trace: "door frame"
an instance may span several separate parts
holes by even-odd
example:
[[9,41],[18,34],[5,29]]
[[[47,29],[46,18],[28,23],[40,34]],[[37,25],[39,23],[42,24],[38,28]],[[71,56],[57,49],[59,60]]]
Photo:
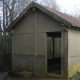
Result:
[[60,31],[56,31],[54,32],[47,32],[46,35],[46,59],[45,57],[46,61],[46,69],[47,76],[52,77],[54,77],[61,78],[62,74],[62,56],[61,59],[61,75],[54,74],[48,73],[48,69],[47,68],[48,68],[47,63],[47,34],[50,33],[58,33],[56,32],[60,33],[59,32],[61,33],[61,57],[62,55],[62,32]]

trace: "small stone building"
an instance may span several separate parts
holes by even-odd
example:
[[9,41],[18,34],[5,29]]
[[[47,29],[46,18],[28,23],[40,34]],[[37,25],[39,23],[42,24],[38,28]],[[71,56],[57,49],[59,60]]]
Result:
[[80,21],[74,18],[63,13],[59,12],[55,10],[50,9],[40,4],[33,2],[27,6],[27,7],[13,23],[9,26],[7,30],[12,33],[12,69],[15,70],[24,70],[33,72],[36,76],[54,77],[55,76],[63,78],[68,78],[75,74],[76,73],[80,70]]

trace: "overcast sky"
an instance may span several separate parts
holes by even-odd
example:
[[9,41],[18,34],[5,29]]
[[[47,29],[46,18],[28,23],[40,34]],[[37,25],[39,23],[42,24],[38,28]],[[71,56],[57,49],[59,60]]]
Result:
[[56,0],[59,6],[62,7],[62,12],[66,12],[69,13],[74,12],[75,14],[75,11],[76,7],[79,11],[80,9],[80,0]]
[[2,4],[0,1],[0,16],[2,13],[2,6],[1,8]]
[[[63,12],[72,13],[70,12],[75,12],[74,9],[74,8],[76,5],[79,10],[80,8],[80,0],[56,0],[58,5],[62,8],[61,11]],[[2,14],[1,7],[0,8],[0,16]],[[40,1],[42,0],[38,0]]]
[[[77,7],[78,10],[80,10],[80,0],[56,0],[56,1],[59,6],[61,10],[59,11],[63,12],[67,12],[65,13],[69,14],[73,13],[71,14],[74,15],[77,13],[75,12]],[[41,1],[43,0],[38,0]]]

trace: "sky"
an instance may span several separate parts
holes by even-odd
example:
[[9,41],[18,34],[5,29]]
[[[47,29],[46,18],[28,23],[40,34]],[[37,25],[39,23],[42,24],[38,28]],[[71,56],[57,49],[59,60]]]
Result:
[[58,4],[62,9],[61,11],[63,12],[67,12],[69,14],[72,12],[74,15],[77,7],[78,11],[80,8],[80,0],[56,0]]
[[2,7],[1,6],[2,6],[0,1],[0,15],[2,14]]
[[[58,4],[61,10],[60,11],[64,13],[66,12],[67,14],[70,14],[74,16],[76,15],[76,10],[78,9],[78,10],[80,10],[80,0],[56,0],[57,4]],[[42,0],[39,0],[39,1],[42,1]],[[77,8],[77,9],[76,8]]]
[[[61,7],[61,11],[64,12],[68,13],[68,14],[72,13],[75,14],[75,6],[77,6],[77,9],[80,9],[79,4],[80,4],[80,0],[56,0],[57,4]],[[2,14],[1,7],[0,9],[0,16]],[[38,0],[41,1],[43,0]]]
[[0,16],[2,13],[2,11],[0,7]]

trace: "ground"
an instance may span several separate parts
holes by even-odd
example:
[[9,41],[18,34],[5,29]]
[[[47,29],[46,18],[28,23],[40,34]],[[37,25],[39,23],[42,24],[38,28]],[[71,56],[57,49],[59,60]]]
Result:
[[[66,80],[68,79],[59,79],[47,78],[36,78],[32,77],[24,79],[25,78],[21,78],[9,77],[9,76],[4,79],[2,80]],[[73,78],[69,79],[68,80],[80,80],[80,76],[74,76]]]
[[[11,77],[7,77],[4,79],[2,80],[57,80],[59,79],[47,78],[42,78],[30,77],[25,79],[23,78],[17,78]],[[62,79],[61,78],[61,80],[62,80]]]
[[[8,75],[7,71],[6,73],[2,73],[1,72],[0,77],[2,76],[4,76],[3,79],[0,78],[0,80],[66,80],[68,79],[60,79],[48,78],[40,78],[33,76],[27,77],[25,78],[20,76],[12,77],[9,75]],[[73,77],[72,77],[69,79],[68,80],[80,80],[80,73],[75,74]]]

